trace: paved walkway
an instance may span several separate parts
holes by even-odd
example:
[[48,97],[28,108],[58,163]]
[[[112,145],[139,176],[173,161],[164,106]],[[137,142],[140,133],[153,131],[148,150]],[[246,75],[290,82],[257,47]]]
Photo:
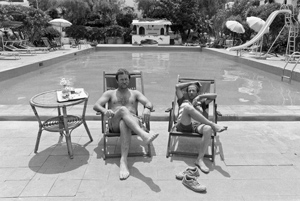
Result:
[[[195,193],[182,185],[180,181],[175,179],[175,174],[183,170],[188,166],[192,166],[195,158],[181,157],[176,156],[168,158],[165,157],[168,133],[167,132],[167,122],[151,122],[151,128],[161,134],[153,143],[152,151],[155,155],[151,158],[134,157],[129,159],[129,164],[131,175],[126,181],[120,181],[118,177],[119,173],[119,159],[108,159],[104,162],[102,149],[103,145],[102,136],[100,129],[100,121],[87,121],[94,140],[90,143],[83,126],[80,127],[72,133],[72,139],[74,151],[74,160],[69,159],[64,139],[60,139],[59,134],[44,132],[41,140],[38,155],[33,152],[38,126],[34,121],[24,122],[0,121],[0,200],[62,200],[163,200],[235,200],[239,201],[262,200],[300,200],[300,149],[299,145],[300,139],[298,122],[221,122],[221,124],[229,126],[229,130],[219,135],[216,141],[217,150],[215,163],[205,160],[211,172],[207,175],[202,173],[197,181],[207,186],[207,192],[203,194]],[[197,149],[197,140],[179,140],[177,145],[178,149]],[[111,141],[110,149],[119,152],[119,142]],[[142,142],[135,141],[132,145],[132,149],[141,149]]]
[[[74,156],[73,161],[68,157],[65,140],[60,138],[58,134],[44,131],[41,140],[38,154],[33,153],[38,127],[30,107],[1,105],[0,128],[0,200],[40,200],[44,201],[59,200],[171,200],[240,200],[244,201],[257,200],[300,200],[300,138],[298,121],[300,106],[253,106],[249,107],[237,106],[218,106],[223,115],[219,124],[229,126],[229,130],[219,135],[216,140],[216,161],[212,164],[209,160],[205,161],[211,171],[208,175],[200,173],[199,182],[207,186],[207,192],[202,194],[192,192],[175,179],[175,174],[183,170],[188,166],[193,166],[194,158],[174,156],[167,159],[165,156],[168,136],[166,121],[151,121],[151,128],[160,133],[159,138],[154,141],[152,146],[153,158],[131,157],[129,163],[131,175],[127,181],[120,181],[118,177],[119,167],[118,159],[103,160],[103,143],[100,122],[95,120],[99,119],[89,107],[87,112],[88,124],[94,140],[91,144],[82,125],[72,133]],[[191,151],[196,150],[198,142],[194,140],[184,139],[177,141],[176,148]],[[17,67],[13,61],[0,62],[1,71],[8,67],[13,70],[31,63],[33,59],[23,57],[18,62],[25,62]],[[35,57],[35,63],[45,62],[61,55],[58,51]],[[120,152],[119,141],[111,140],[110,147],[111,152]],[[131,149],[142,149],[142,143],[137,138],[132,145]],[[157,112],[152,115],[156,116],[156,120],[166,120],[165,114]],[[74,57],[82,51],[73,49],[61,51],[66,53],[71,51]],[[236,58],[234,53],[229,53],[223,50],[218,50],[240,61],[245,58]],[[54,110],[44,114],[43,119],[55,112]],[[72,108],[75,112],[79,108]]]

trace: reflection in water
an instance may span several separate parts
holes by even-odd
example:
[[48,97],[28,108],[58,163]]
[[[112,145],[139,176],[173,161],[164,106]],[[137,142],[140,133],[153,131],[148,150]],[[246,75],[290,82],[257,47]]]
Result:
[[[228,70],[224,70],[223,81],[238,81],[236,80],[241,79],[245,82],[243,82],[243,86],[238,88],[238,92],[245,94],[256,97],[255,98],[255,100],[253,102],[257,104],[261,102],[262,99],[261,98],[259,95],[259,94],[263,87],[262,86],[262,81],[258,80],[258,79],[262,78],[258,75],[255,75],[255,77],[251,79],[248,78],[246,73],[242,72],[238,70],[231,70],[233,71]],[[242,102],[248,102],[249,100],[243,98],[239,98],[239,101]]]
[[170,54],[161,52],[160,53],[152,52],[144,52],[142,53],[132,53],[132,66],[133,66],[135,70],[140,70],[149,73],[157,72],[162,73],[169,73],[169,60]]

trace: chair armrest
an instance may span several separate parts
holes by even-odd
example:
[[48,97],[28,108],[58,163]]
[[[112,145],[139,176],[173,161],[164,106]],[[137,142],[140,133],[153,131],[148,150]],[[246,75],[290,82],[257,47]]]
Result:
[[164,111],[167,112],[171,112],[173,110],[172,106],[171,108],[168,108]]

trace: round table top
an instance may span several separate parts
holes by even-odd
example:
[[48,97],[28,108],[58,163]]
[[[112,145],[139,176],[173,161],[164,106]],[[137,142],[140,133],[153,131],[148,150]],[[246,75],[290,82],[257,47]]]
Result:
[[84,92],[87,94],[87,98],[83,98],[75,100],[73,100],[62,102],[58,102],[57,95],[57,91],[61,91],[59,90],[50,90],[52,91],[48,91],[40,93],[32,97],[30,101],[30,104],[36,106],[36,107],[51,108],[64,107],[76,105],[81,103],[88,99],[88,94],[85,90]]

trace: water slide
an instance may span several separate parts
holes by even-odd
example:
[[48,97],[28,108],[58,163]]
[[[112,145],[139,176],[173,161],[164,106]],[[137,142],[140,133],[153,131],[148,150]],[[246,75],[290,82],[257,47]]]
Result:
[[228,48],[226,49],[229,51],[234,51],[247,48],[248,47],[257,42],[262,38],[264,34],[267,30],[270,25],[278,14],[285,13],[287,13],[292,14],[291,10],[285,9],[283,10],[279,10],[272,12],[266,21],[266,23],[265,24],[257,34],[255,37],[254,37],[249,41],[241,45]]

